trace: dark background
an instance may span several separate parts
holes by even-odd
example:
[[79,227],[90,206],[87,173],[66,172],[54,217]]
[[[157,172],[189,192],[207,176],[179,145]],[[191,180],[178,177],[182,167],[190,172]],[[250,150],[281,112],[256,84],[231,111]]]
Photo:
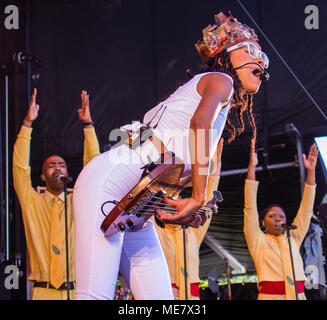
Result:
[[[202,37],[202,29],[215,22],[213,16],[222,10],[227,15],[229,10],[242,22],[255,28],[260,40],[260,44],[270,59],[270,81],[262,84],[260,91],[254,98],[254,109],[258,131],[259,165],[282,163],[296,160],[296,145],[284,129],[287,124],[293,123],[301,135],[305,153],[309,150],[315,136],[327,136],[327,122],[253,24],[237,1],[214,0],[68,0],[48,1],[42,0],[6,1],[0,3],[0,92],[2,152],[1,165],[5,164],[4,135],[5,73],[9,80],[9,154],[11,159],[13,145],[27,110],[30,94],[35,86],[38,90],[37,102],[40,106],[39,116],[33,125],[31,152],[32,182],[34,186],[41,185],[40,172],[42,162],[49,154],[60,154],[67,161],[70,174],[75,180],[82,167],[83,137],[82,126],[77,115],[77,110],[80,106],[80,93],[84,88],[90,95],[91,111],[102,152],[108,149],[110,131],[134,120],[141,120],[146,111],[155,105],[175,89],[180,81],[187,81],[186,68],[196,72],[200,61],[193,44]],[[287,63],[326,114],[327,92],[327,1],[277,0],[273,1],[253,0],[243,1],[245,6]],[[244,175],[222,176],[219,188],[224,198],[219,215],[213,218],[209,231],[252,273],[255,269],[244,239],[242,218]],[[300,175],[297,167],[258,173],[260,184],[258,199],[259,210],[273,202],[278,202],[285,208],[290,219],[295,216],[301,197]],[[231,144],[224,147],[222,171],[247,168],[251,131],[247,126],[245,132]],[[11,212],[11,259],[21,259],[21,269],[25,272],[25,245],[19,209],[10,178]],[[200,275],[204,280],[212,268],[216,267],[220,273],[224,272],[224,263],[204,243],[201,248],[201,260]],[[4,9],[9,3],[19,7],[19,30],[5,30],[4,25]],[[303,22],[307,16],[304,12],[306,5],[316,5],[319,10],[319,30],[307,30]],[[326,172],[319,162],[317,170],[317,192],[315,210],[326,193]],[[40,62],[18,64],[13,62],[13,55],[19,53],[34,55]],[[23,296],[24,292],[10,295],[15,299]],[[263,158],[262,151],[265,147],[268,156]],[[2,229],[1,253],[3,257],[3,233]]]

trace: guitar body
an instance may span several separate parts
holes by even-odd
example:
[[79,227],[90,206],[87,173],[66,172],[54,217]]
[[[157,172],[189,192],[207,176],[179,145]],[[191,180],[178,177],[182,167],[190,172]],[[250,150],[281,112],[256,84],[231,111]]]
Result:
[[148,219],[155,214],[155,208],[164,207],[166,204],[162,201],[162,196],[173,197],[177,197],[184,188],[183,183],[189,183],[190,179],[188,178],[182,178],[183,172],[185,167],[184,163],[178,163],[174,162],[169,164],[163,163],[158,165],[141,179],[138,184],[129,191],[116,205],[108,214],[101,225],[101,229],[107,237],[108,236],[118,232],[127,230],[136,231],[142,228]]

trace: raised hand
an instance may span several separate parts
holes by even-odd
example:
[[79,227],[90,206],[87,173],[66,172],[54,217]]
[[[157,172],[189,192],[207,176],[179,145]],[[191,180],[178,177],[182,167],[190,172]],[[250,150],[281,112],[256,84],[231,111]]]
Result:
[[308,157],[307,158],[305,154],[302,155],[305,168],[309,171],[315,171],[316,166],[317,162],[318,154],[318,149],[316,145],[317,144],[312,144],[309,151]]
[[92,122],[89,105],[89,96],[86,91],[83,90],[81,94],[81,103],[82,101],[81,107],[82,108],[78,109],[78,115],[80,120],[85,123]]
[[256,167],[258,164],[258,159],[257,154],[255,150],[255,146],[256,140],[253,138],[251,141],[250,157],[249,166],[254,167]]
[[27,114],[26,115],[23,122],[23,125],[27,127],[31,128],[32,124],[33,121],[36,120],[38,116],[39,106],[36,102],[37,91],[36,88],[34,88],[33,93],[31,97],[30,103]]
[[255,169],[258,164],[258,159],[257,154],[255,150],[255,146],[256,140],[254,137],[251,141],[250,158],[249,162],[248,169],[247,179],[251,180],[255,180],[256,178],[255,173]]

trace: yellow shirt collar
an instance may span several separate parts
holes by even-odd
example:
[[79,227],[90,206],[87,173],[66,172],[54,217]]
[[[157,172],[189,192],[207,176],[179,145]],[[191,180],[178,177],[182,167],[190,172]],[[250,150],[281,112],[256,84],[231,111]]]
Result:
[[[55,199],[55,195],[54,195],[48,191],[46,190],[45,189],[44,196],[44,197],[48,204],[49,203],[53,200],[54,197]],[[58,197],[60,200],[64,202],[64,192],[62,192]]]

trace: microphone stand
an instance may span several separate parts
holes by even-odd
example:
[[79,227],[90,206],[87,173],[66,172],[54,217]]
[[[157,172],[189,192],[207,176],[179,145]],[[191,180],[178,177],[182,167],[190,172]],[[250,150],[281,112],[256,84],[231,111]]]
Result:
[[295,275],[294,265],[292,252],[291,245],[290,236],[290,232],[291,226],[285,226],[286,230],[288,241],[290,253],[291,263],[292,267],[293,277],[294,286],[295,290],[296,300],[300,300],[298,298],[297,285]]
[[186,246],[185,231],[186,227],[184,226],[182,226],[183,232],[183,238],[184,256],[184,270],[185,288],[185,300],[188,300],[188,285],[187,280],[188,276],[187,269],[187,262],[186,257],[187,259],[186,252]]
[[69,275],[69,254],[68,235],[68,227],[67,208],[67,184],[65,181],[64,188],[64,200],[65,218],[65,233],[66,251],[66,276],[67,280],[66,284],[67,294],[67,300],[70,300]]
[[228,290],[228,300],[232,300],[231,285],[230,269],[230,265],[228,260],[227,258],[225,259],[226,271],[227,284]]

